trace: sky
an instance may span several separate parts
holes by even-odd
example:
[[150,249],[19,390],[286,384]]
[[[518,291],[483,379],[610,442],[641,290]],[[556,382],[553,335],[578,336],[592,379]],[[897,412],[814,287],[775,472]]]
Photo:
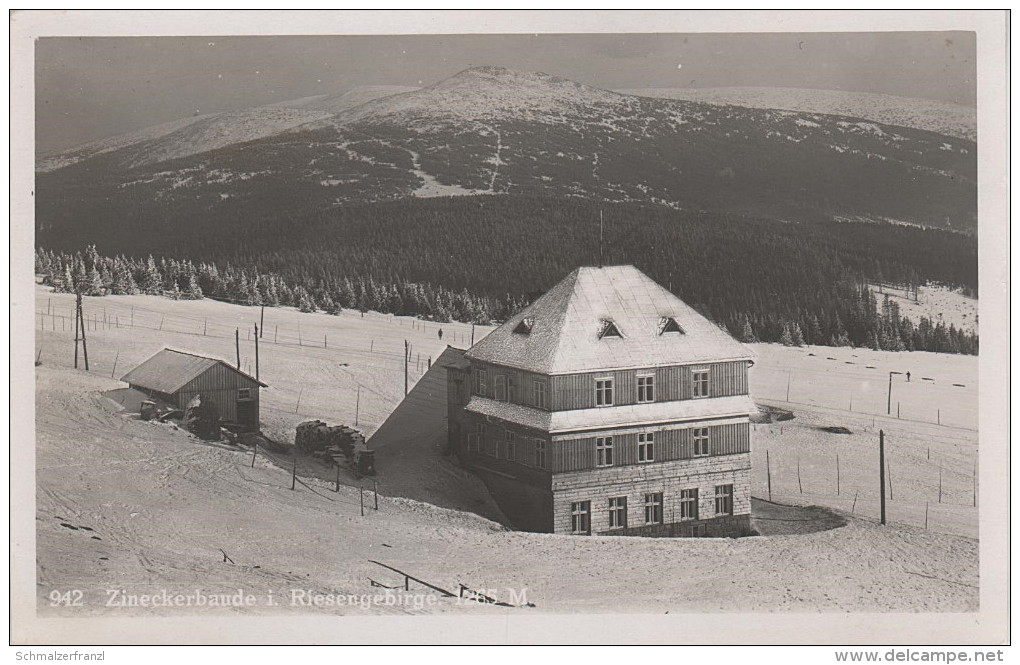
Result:
[[361,85],[430,85],[471,66],[494,65],[525,71],[541,71],[602,88],[702,88],[742,86],[815,88],[889,94],[976,106],[976,42],[972,32],[874,32],[870,33],[746,33],[539,35],[476,35],[213,37],[49,37],[36,40],[36,154],[43,154],[193,115],[240,109],[321,94],[337,94]]

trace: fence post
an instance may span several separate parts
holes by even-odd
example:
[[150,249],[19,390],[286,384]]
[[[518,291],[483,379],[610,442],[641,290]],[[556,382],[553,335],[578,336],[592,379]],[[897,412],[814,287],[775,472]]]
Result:
[[797,467],[798,483],[799,491],[802,495],[803,491],[801,479],[800,464],[800,461],[798,457],[797,463]]
[[364,490],[363,486],[359,487],[360,493],[359,491],[360,505],[360,513],[363,518],[364,514]]
[[854,500],[852,506],[852,514],[854,514],[857,500],[859,493],[859,489],[855,491],[855,495]]
[[769,498],[770,503],[772,500],[772,495],[771,472],[769,454],[769,450],[766,450],[767,472],[767,486]]
[[296,489],[296,467],[297,455],[296,450],[292,452],[293,458],[292,485],[291,489],[294,490]]
[[257,454],[257,440],[254,445],[253,451],[253,455],[251,464],[251,468],[254,468]]
[[377,481],[373,479],[374,508],[376,510],[378,510],[378,498]]
[[836,457],[837,479],[837,496],[841,495],[840,494],[840,467],[839,456],[837,452]]
[[882,525],[886,525],[886,510],[885,487],[885,468],[884,445],[884,431],[880,430],[879,452],[880,454],[879,466],[880,472],[880,516]]
[[336,467],[335,492],[339,492],[340,476],[340,464],[334,459],[334,463]]
[[973,498],[972,503],[973,507],[976,507],[976,500],[977,478],[977,462],[975,461],[973,470],[972,475],[972,484]]

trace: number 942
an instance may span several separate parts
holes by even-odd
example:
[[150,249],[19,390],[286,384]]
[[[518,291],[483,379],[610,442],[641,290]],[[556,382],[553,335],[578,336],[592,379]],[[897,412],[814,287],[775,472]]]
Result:
[[66,591],[54,590],[49,593],[50,606],[73,606],[77,607],[83,605],[83,592],[80,590],[70,590]]

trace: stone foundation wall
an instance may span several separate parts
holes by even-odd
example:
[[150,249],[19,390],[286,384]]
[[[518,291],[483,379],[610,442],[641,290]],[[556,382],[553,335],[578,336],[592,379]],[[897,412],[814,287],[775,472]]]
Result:
[[[750,530],[750,455],[746,453],[729,455],[570,473],[554,474],[552,478],[553,508],[553,530],[557,533],[571,533],[571,504],[580,501],[591,501],[591,533],[623,533],[618,529],[609,529],[609,498],[627,497],[627,532],[632,534],[646,528],[651,536],[670,529],[665,526],[675,523],[679,524],[677,535],[698,523],[705,523],[706,535],[746,535]],[[663,525],[645,525],[645,494],[661,492],[663,496]],[[698,488],[698,520],[681,521],[680,490]],[[715,510],[715,486],[733,484],[733,515],[716,515]]]

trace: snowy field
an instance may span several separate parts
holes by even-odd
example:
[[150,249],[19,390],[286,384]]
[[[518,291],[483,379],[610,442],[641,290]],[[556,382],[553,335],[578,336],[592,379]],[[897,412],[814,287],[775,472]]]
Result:
[[[37,563],[41,614],[107,615],[106,588],[146,594],[161,589],[215,593],[246,589],[259,598],[256,606],[228,611],[248,613],[624,612],[705,611],[972,611],[978,608],[978,550],[972,476],[976,457],[977,358],[758,345],[750,380],[755,401],[793,411],[794,420],[754,426],[754,495],[768,499],[768,466],[774,502],[837,508],[848,525],[815,533],[731,539],[584,538],[510,532],[479,482],[439,453],[443,425],[429,406],[446,398],[439,367],[420,380],[448,343],[463,348],[471,342],[471,325],[431,323],[373,313],[303,314],[286,308],[267,308],[260,352],[263,427],[272,439],[292,442],[294,424],[314,417],[378,433],[378,511],[371,481],[345,476],[337,489],[327,469],[300,457],[294,491],[290,455],[252,456],[250,449],[201,441],[170,426],[139,421],[103,392],[124,386],[116,379],[164,346],[235,361],[234,330],[240,328],[241,368],[254,371],[254,343],[247,336],[261,311],[207,300],[192,303],[145,296],[85,298],[90,372],[73,370],[73,296],[36,291]],[[411,593],[437,597],[427,606],[291,605],[292,589],[324,594],[372,594],[404,580],[370,561],[383,562],[445,589],[491,589],[504,601],[524,589],[534,608],[507,609],[459,603],[411,582]],[[891,480],[888,527],[877,525],[877,428],[885,429]],[[81,588],[85,601],[81,608],[48,607],[52,590]],[[411,343],[410,397],[383,427],[404,394],[403,340]],[[912,371],[911,383],[894,375],[892,416],[886,415],[888,371]],[[132,608],[131,613],[187,614],[228,610]],[[843,425],[853,433],[837,436],[814,428]],[[839,492],[836,487],[835,453],[840,455]],[[760,526],[777,513],[756,514]]]

